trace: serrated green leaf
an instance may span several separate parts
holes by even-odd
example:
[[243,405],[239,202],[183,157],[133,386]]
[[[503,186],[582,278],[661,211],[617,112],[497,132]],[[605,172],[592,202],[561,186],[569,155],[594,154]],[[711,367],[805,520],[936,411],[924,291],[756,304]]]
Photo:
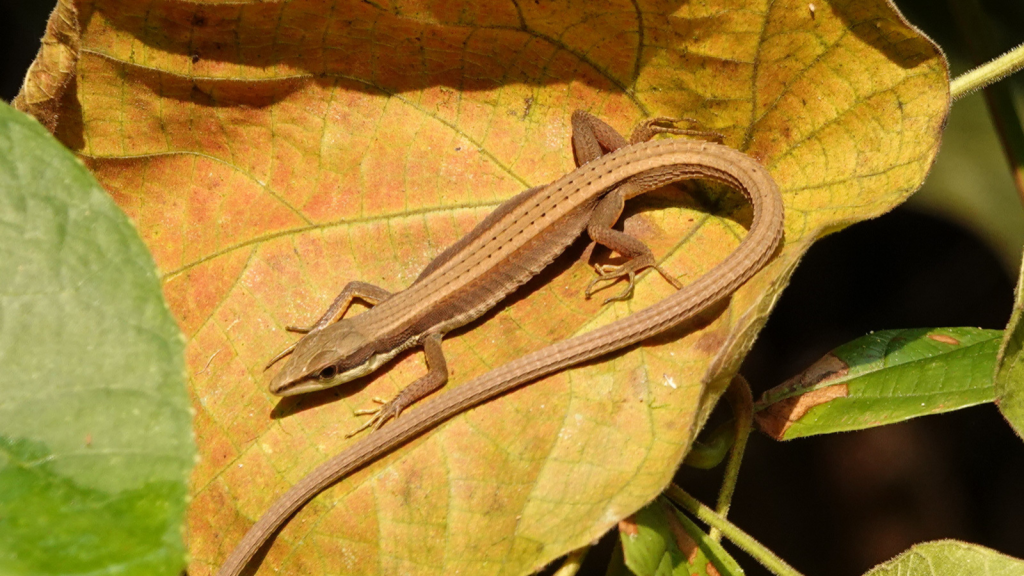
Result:
[[1001,412],[1019,436],[1024,439],[1024,350],[1024,302],[1024,265],[1023,263],[1016,288],[1014,306],[1011,318],[1004,333],[1004,338],[998,354],[995,379],[996,402]]
[[755,419],[761,430],[780,440],[827,433],[862,429],[894,423],[920,416],[950,411],[995,400],[992,376],[1002,331],[967,328],[935,328],[880,331],[857,339],[834,350],[800,374],[765,393],[756,405]]
[[187,475],[194,457],[189,407],[184,385],[183,339],[164,302],[152,259],[133,227],[87,170],[34,120],[0,102],[0,373],[4,374],[0,410],[0,573],[27,575],[64,574],[177,574],[186,560],[181,531],[185,507]]
[[625,564],[636,576],[710,576],[714,575],[737,576],[743,575],[744,571],[719,543],[713,540],[690,519],[665,502],[658,500],[638,511],[631,519],[620,524],[620,538]]
[[1024,561],[1011,557],[981,546],[953,540],[943,540],[918,544],[891,560],[879,565],[867,572],[864,576],[1019,576],[1024,573]]

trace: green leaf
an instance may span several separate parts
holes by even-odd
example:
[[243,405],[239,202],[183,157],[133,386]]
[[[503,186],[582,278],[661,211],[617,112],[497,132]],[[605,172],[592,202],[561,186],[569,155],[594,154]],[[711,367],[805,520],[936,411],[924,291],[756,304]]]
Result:
[[743,575],[743,570],[718,542],[713,540],[687,517],[665,502],[658,500],[640,510],[629,519],[620,522],[620,537],[625,564],[636,576],[678,576]]
[[996,402],[1001,412],[1019,436],[1024,439],[1024,351],[1024,320],[1024,263],[1022,265],[1016,289],[1013,312],[1004,334],[1002,345],[998,353],[995,380]]
[[878,566],[867,572],[865,576],[1018,576],[1024,573],[1024,561],[1011,557],[981,546],[953,540],[941,540],[916,545],[893,559]]
[[624,561],[622,545],[621,541],[616,541],[612,554],[605,572],[605,576],[634,576],[626,566]]
[[194,457],[189,406],[184,387],[183,339],[164,302],[152,259],[129,221],[79,161],[34,120],[0,102],[0,370],[4,382],[0,410],[0,574],[178,574],[185,560],[181,529],[185,508],[187,475]]
[[800,374],[765,393],[755,406],[755,419],[761,430],[779,440],[818,434],[862,429],[894,423],[920,416],[950,411],[994,400],[992,376],[1002,331],[971,328],[936,328],[879,331],[850,342],[834,350]]

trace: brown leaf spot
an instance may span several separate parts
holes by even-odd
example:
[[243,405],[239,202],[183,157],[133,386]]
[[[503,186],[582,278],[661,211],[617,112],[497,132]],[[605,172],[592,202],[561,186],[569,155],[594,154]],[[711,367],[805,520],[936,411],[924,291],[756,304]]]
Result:
[[724,343],[727,335],[720,331],[710,330],[704,332],[696,342],[695,347],[704,354],[715,354],[720,350]]
[[716,567],[710,562],[708,562],[705,567],[705,571],[708,576],[720,576],[720,574]]
[[684,527],[672,511],[664,507],[665,516],[668,522],[670,530],[677,546],[682,553],[686,556],[688,563],[693,564],[697,557],[700,551],[698,545],[686,531]]
[[635,521],[635,515],[631,515],[619,521],[618,526],[619,531],[624,534],[631,537],[636,537],[639,533],[637,525]]
[[796,396],[787,397],[777,401],[773,400],[799,391],[817,387],[826,382],[845,376],[849,370],[848,364],[830,352],[802,372],[763,394],[757,404],[759,408],[755,415],[755,420],[762,431],[776,439],[781,440],[792,423],[798,420],[810,409],[833,399],[848,396],[848,385],[842,384],[818,388]]
[[928,338],[941,343],[952,345],[959,345],[960,341],[950,336],[942,334],[929,334]]
[[845,376],[848,372],[850,366],[834,354],[830,352],[814,363],[802,372],[784,382],[778,386],[766,392],[762,397],[762,401],[766,398],[777,397],[801,390],[811,388],[828,381]]
[[766,409],[755,414],[755,419],[760,429],[767,434],[778,440],[782,440],[789,427],[805,415],[811,408],[828,402],[836,398],[843,398],[849,395],[847,383],[842,383],[814,390],[801,395],[787,398],[773,404]]

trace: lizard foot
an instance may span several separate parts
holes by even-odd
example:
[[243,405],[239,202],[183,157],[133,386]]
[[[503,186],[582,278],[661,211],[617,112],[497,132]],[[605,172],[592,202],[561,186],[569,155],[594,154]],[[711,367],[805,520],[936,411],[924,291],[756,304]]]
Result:
[[601,304],[607,304],[614,301],[626,300],[632,295],[635,284],[635,272],[632,268],[624,270],[626,265],[617,266],[603,265],[596,265],[595,268],[597,275],[588,285],[585,292],[585,296],[588,300],[593,294],[597,285],[602,282],[609,282],[609,285],[615,282],[624,276],[628,277],[628,286],[616,295],[608,298]]
[[722,143],[725,138],[723,134],[712,131],[676,128],[677,123],[685,121],[694,126],[700,126],[700,121],[690,118],[655,117],[644,120],[637,125],[630,138],[630,143],[636,143],[648,141],[658,134],[668,134],[689,136],[704,140]]
[[635,285],[635,275],[639,269],[650,267],[657,271],[677,290],[682,289],[682,284],[658,265],[632,260],[621,265],[595,265],[597,277],[589,283],[584,295],[589,299],[596,290],[595,287],[602,282],[613,283],[623,277],[628,277],[628,285],[622,292],[605,300],[603,304],[627,299],[632,296]]
[[372,415],[373,417],[358,428],[347,434],[345,437],[349,438],[368,428],[372,431],[376,431],[387,421],[393,418],[397,418],[402,411],[402,407],[398,405],[397,400],[386,401],[378,397],[373,397],[373,402],[380,404],[378,408],[355,410],[354,415]]

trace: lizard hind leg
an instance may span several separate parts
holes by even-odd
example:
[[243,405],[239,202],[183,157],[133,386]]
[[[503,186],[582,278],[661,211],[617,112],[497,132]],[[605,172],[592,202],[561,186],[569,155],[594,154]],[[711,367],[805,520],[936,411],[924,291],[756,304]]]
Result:
[[637,124],[629,140],[630,145],[648,141],[660,134],[667,134],[689,136],[699,139],[720,143],[724,142],[724,135],[714,131],[701,130],[694,128],[676,128],[676,124],[683,121],[688,122],[692,126],[700,126],[700,122],[693,118],[685,117],[681,118],[663,117],[652,117],[644,120]]
[[629,281],[627,287],[617,295],[607,299],[605,303],[628,298],[633,292],[636,273],[646,268],[654,268],[677,289],[681,289],[682,285],[658,265],[650,248],[640,240],[626,233],[613,229],[613,225],[619,219],[624,208],[625,198],[632,195],[633,190],[626,184],[613,191],[600,201],[588,223],[587,231],[592,240],[584,255],[588,260],[595,246],[599,244],[613,250],[627,259],[622,265],[595,265],[597,277],[591,281],[585,292],[585,297],[590,298],[598,285],[604,282],[613,283],[622,277]]
[[[605,282],[612,283],[624,277],[629,283],[623,291],[605,301],[624,300],[633,293],[636,273],[646,268],[654,268],[676,288],[681,289],[682,285],[658,266],[651,250],[641,241],[625,233],[612,228],[622,214],[625,200],[646,191],[640,183],[624,183],[608,193],[598,204],[588,223],[587,230],[592,240],[583,253],[582,261],[589,262],[596,244],[600,244],[618,253],[627,259],[625,263],[615,266],[604,265],[594,266],[598,276],[591,281],[584,294],[589,299],[598,285]],[[573,135],[572,139],[574,155],[578,166],[626,145],[646,141],[659,134],[679,134],[697,136],[722,136],[714,133],[676,128],[675,124],[682,120],[666,117],[657,117],[648,119],[639,123],[628,141],[611,126],[598,118],[582,110],[577,110],[572,116]],[[695,125],[700,124],[694,119],[684,119]]]
[[572,147],[576,165],[580,166],[601,156],[605,153],[613,151],[630,144],[622,135],[606,122],[587,112],[580,110],[576,110],[571,117],[572,131]]
[[645,262],[640,259],[633,259],[621,265],[600,265],[595,267],[597,275],[588,285],[584,295],[589,299],[598,289],[597,284],[604,282],[613,283],[626,276],[629,284],[617,295],[607,298],[602,304],[629,299],[634,291],[636,273],[644,268],[650,267],[655,270],[676,289],[682,289],[683,285],[675,278],[658,265],[652,262]]

